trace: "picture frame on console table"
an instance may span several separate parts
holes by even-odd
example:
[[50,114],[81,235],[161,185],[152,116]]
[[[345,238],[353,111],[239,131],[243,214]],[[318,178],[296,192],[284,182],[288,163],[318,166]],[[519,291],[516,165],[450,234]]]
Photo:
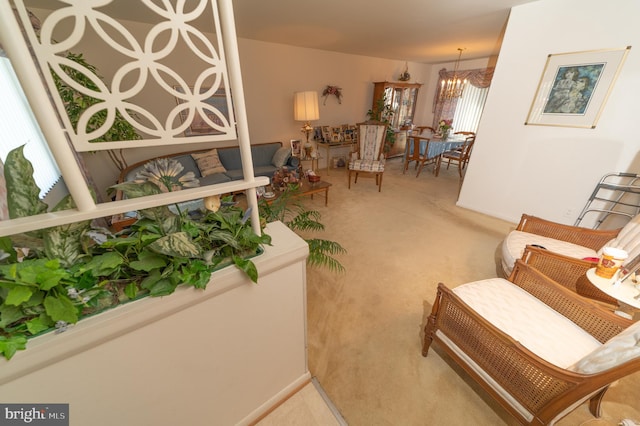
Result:
[[619,49],[608,49],[556,54],[549,54],[528,115],[525,125],[533,125],[590,128],[595,128],[608,97],[620,72],[631,46]]
[[301,155],[301,140],[297,139],[292,139],[290,140],[291,148],[291,155],[295,157],[300,157]]

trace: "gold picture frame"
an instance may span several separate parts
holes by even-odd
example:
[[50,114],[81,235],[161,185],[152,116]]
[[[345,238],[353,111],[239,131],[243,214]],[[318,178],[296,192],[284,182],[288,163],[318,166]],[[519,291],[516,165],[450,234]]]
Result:
[[526,121],[524,125],[560,126],[564,127],[595,128],[600,117],[607,99],[620,72],[631,46],[620,49],[608,49],[548,55],[544,69]]

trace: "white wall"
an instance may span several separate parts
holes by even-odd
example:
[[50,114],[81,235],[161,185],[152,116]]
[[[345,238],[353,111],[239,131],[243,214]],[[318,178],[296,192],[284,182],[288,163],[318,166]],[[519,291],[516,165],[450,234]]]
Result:
[[[637,18],[640,14],[640,3],[636,0],[616,0],[613,4],[596,0],[543,0],[513,8],[510,17],[473,153],[457,205],[511,221],[516,223],[523,212],[570,224],[574,222],[600,178],[610,172],[640,172],[640,159],[638,155],[640,123],[636,109],[640,76],[640,33],[637,26]],[[633,46],[607,102],[595,129],[536,126],[524,126],[548,54],[552,54],[610,48],[623,48],[629,45]]]

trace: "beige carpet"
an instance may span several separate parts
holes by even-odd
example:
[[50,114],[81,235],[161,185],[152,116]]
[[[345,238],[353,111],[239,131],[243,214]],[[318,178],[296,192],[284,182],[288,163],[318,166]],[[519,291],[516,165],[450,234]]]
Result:
[[[403,176],[400,159],[389,160],[380,194],[372,179],[362,179],[348,190],[345,170],[332,169],[330,177],[322,170],[323,178],[333,183],[329,196],[329,206],[325,207],[321,196],[304,202],[322,213],[326,231],[317,235],[340,242],[349,252],[339,258],[348,271],[344,275],[310,267],[308,274],[308,348],[310,369],[349,425],[509,425],[517,423],[434,346],[426,359],[421,356],[421,331],[434,299],[436,284],[441,281],[452,286],[497,275],[496,254],[502,238],[515,225],[454,206],[459,188],[457,169],[443,170],[437,179],[429,165],[417,179],[412,168]],[[619,382],[610,389],[603,404],[603,419],[594,420],[584,404],[561,421],[559,425],[616,425],[623,418],[640,419],[640,373]]]

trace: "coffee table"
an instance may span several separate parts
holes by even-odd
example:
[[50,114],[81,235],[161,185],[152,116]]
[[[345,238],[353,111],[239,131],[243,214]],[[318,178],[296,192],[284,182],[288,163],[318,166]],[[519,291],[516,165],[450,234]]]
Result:
[[[310,196],[312,200],[314,195],[315,194],[324,192],[325,206],[329,205],[328,204],[328,194],[329,190],[332,185],[331,183],[325,181],[321,181],[313,183],[310,183],[306,180],[302,181],[297,190],[290,191],[290,196],[295,197]],[[275,197],[269,199],[265,198],[266,202],[270,204],[279,198],[283,193],[279,191],[274,191]]]

